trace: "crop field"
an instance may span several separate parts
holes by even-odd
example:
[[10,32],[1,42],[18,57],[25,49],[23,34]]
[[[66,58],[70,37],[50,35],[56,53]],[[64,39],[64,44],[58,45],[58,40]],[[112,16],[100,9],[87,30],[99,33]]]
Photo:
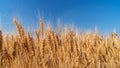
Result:
[[99,34],[97,31],[93,33],[94,32],[90,32],[84,33],[82,32],[78,33],[71,29],[69,29],[62,27],[58,25],[57,33],[56,31],[49,27],[44,27],[44,23],[40,18],[40,26],[39,30],[36,30],[34,31],[35,37],[32,36],[30,32],[25,32],[22,26],[18,23],[16,19],[13,19],[13,22],[16,28],[17,32],[17,34],[15,35],[9,35],[7,36],[3,35],[2,30],[0,30],[0,68],[119,68],[120,66],[120,40],[119,36],[115,33],[114,32],[109,35],[110,36],[105,37]]

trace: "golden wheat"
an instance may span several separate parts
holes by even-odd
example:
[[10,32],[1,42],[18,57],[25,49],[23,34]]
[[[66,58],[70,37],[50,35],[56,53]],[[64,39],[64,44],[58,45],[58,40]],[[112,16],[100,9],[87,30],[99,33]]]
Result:
[[72,30],[70,30],[66,28],[63,31],[62,28],[59,24],[57,33],[51,28],[45,30],[42,20],[41,18],[40,21],[40,26],[39,31],[35,31],[35,34],[36,38],[31,35],[29,31],[26,35],[23,28],[18,22],[15,18],[13,21],[17,29],[18,33],[17,35],[10,35],[5,37],[2,33],[2,30],[0,30],[0,68],[119,68],[120,66],[120,40],[119,36],[115,33],[111,33],[110,35],[105,38],[103,36],[99,35],[98,31],[95,31],[95,33],[88,32],[86,33],[77,33]]

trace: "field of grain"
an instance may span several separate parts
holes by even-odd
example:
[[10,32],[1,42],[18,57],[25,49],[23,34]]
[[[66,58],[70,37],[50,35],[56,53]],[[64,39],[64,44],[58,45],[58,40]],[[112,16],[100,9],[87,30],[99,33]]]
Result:
[[98,34],[98,32],[90,33],[92,32],[84,33],[78,33],[71,29],[62,29],[65,27],[58,26],[57,32],[56,32],[51,28],[49,27],[45,28],[43,24],[44,24],[41,19],[40,22],[40,26],[39,30],[35,30],[34,33],[35,33],[35,37],[32,37],[30,33],[31,32],[24,32],[24,30],[22,26],[18,23],[16,19],[14,19],[13,22],[19,34],[15,35],[4,36],[1,29],[0,31],[0,68],[119,68],[120,66],[120,40],[119,36],[115,33],[112,33],[108,36],[106,38]]

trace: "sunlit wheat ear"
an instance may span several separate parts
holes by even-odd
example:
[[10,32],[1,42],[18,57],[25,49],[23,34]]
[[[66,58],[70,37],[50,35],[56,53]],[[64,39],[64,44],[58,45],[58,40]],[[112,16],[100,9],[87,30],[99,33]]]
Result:
[[62,26],[58,25],[58,35],[60,36],[62,31],[61,27]]
[[29,48],[29,52],[32,57],[34,54],[33,41],[32,37],[31,36],[29,31],[28,34],[28,43],[29,47],[28,45]]
[[44,29],[42,19],[40,19],[40,32],[42,35],[43,37],[44,33]]
[[40,55],[42,59],[44,57],[44,53],[45,49],[44,51],[45,47],[45,39],[43,37],[40,41]]
[[24,38],[25,35],[24,30],[21,25],[19,25],[17,21],[15,20],[17,19],[13,19],[13,22],[16,27],[19,34],[21,38]]
[[38,31],[34,30],[37,40],[39,41],[39,35]]
[[2,51],[2,31],[0,29],[0,54]]

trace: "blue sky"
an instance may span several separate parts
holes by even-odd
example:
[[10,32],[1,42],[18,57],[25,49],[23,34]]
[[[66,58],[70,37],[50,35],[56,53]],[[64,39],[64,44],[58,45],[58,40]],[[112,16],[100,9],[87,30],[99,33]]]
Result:
[[35,28],[35,29],[39,27],[39,17],[41,17],[43,18],[45,23],[47,23],[51,22],[52,26],[55,28],[56,28],[57,22],[57,20],[60,20],[61,25],[70,25],[72,24],[79,29],[84,30],[89,30],[87,29],[94,30],[96,26],[100,32],[112,32],[115,28],[118,33],[120,32],[120,2],[116,0],[0,0],[0,29],[1,27],[4,33],[9,33],[15,30],[15,26],[13,25],[12,20],[13,18],[17,18],[18,21],[23,25],[25,29],[29,29],[30,30]]

